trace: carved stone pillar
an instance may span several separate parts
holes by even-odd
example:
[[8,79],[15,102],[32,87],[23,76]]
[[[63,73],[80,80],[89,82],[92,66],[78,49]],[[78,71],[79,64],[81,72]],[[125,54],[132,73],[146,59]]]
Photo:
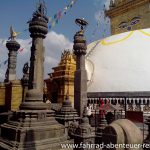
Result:
[[87,46],[86,44],[86,40],[84,36],[84,32],[83,28],[84,24],[83,23],[82,25],[82,20],[85,24],[86,25],[87,23],[83,20],[77,19],[75,20],[81,21],[81,22],[76,22],[79,24],[81,23],[81,30],[76,33],[74,37],[74,46],[73,44],[74,53],[76,56],[76,69],[75,73],[74,88],[74,104],[75,108],[78,112],[80,117],[84,116],[83,115],[83,111],[85,106],[87,106],[87,73],[85,67],[85,58]]
[[13,39],[9,40],[11,41],[7,41],[6,46],[7,47],[9,51],[8,56],[8,66],[6,74],[6,78],[5,81],[7,82],[13,80],[17,79],[16,78],[16,70],[17,56],[17,52],[20,47],[20,44],[16,41]]

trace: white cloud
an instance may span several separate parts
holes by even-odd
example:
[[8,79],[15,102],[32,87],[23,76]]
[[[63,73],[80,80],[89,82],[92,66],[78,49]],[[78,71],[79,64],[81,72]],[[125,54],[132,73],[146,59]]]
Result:
[[[57,65],[59,61],[61,56],[61,52],[65,49],[69,49],[72,50],[72,45],[73,45],[65,36],[61,34],[57,34],[56,32],[52,31],[48,33],[46,39],[44,39],[45,53],[45,60],[44,65],[45,69],[45,73],[44,74],[46,78],[48,76],[46,75],[52,71],[51,68],[57,66]],[[22,77],[22,70],[24,63],[29,62],[30,60],[30,50],[31,44],[29,44],[31,41],[31,39],[19,39],[17,40],[23,50],[22,52],[18,52],[17,61],[17,79],[23,78]],[[2,43],[3,39],[0,39],[0,54],[1,52],[0,58],[0,62],[2,62],[8,58],[8,51],[5,46],[5,44],[2,45]],[[6,65],[1,65],[0,70],[0,81],[3,81],[5,76],[5,72],[7,67],[7,63]]]
[[51,68],[57,66],[57,65],[59,62],[61,55],[61,54],[64,49],[68,49],[72,50],[72,48],[73,44],[62,34],[57,34],[56,32],[52,31],[48,33],[46,38],[44,42],[45,48],[45,78],[46,76],[46,75],[52,71]]

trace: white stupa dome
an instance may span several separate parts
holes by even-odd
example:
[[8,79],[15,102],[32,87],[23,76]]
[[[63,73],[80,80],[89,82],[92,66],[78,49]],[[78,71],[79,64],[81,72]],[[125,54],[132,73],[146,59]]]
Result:
[[143,29],[141,30],[132,31],[116,35],[111,36],[100,41],[96,41],[88,45],[88,51],[86,65],[87,70],[88,74],[88,77],[90,81],[88,84],[88,92],[108,92],[131,91],[150,91],[150,29]]

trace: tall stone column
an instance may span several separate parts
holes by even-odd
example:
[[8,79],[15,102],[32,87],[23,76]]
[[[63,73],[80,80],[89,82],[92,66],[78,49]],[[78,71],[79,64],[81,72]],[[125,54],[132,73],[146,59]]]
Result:
[[48,19],[44,14],[44,9],[41,5],[39,9],[33,15],[33,17],[31,21],[29,21],[29,32],[31,33],[30,36],[32,39],[31,55],[30,62],[29,80],[29,89],[37,89],[43,92],[43,87],[44,83],[43,79],[44,79],[43,73],[44,75],[44,68],[43,64],[44,60],[44,53],[45,49],[43,45],[43,39],[45,38],[48,31],[47,22],[48,24]]
[[44,53],[45,49],[43,45],[43,39],[45,38],[48,31],[48,25],[47,27],[48,19],[45,15],[44,4],[41,4],[36,12],[33,13],[33,17],[32,18],[29,22],[29,28],[30,36],[32,39],[31,55],[30,60],[29,79],[28,87],[29,91],[26,94],[25,102],[22,103],[20,107],[20,109],[27,110],[40,110],[47,109],[47,105],[44,103],[43,102],[43,94],[44,78],[43,73],[44,75]]
[[83,111],[85,106],[87,106],[87,72],[85,68],[85,58],[87,46],[86,44],[86,40],[84,36],[84,26],[88,25],[87,24],[87,22],[81,19],[76,19],[76,23],[80,25],[81,26],[81,30],[76,33],[74,37],[74,46],[73,44],[74,53],[76,56],[76,69],[75,73],[74,88],[74,106],[75,108],[78,112],[80,117],[84,116],[83,115]]
[[20,45],[15,39],[11,37],[11,40],[9,41],[7,41],[6,46],[9,52],[8,55],[8,67],[6,73],[6,77],[5,81],[7,82],[13,80],[17,79],[16,78],[16,70],[17,56],[17,52],[20,47]]

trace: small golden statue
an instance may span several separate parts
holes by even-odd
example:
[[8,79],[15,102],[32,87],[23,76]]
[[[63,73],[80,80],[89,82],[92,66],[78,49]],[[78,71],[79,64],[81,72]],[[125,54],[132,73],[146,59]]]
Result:
[[11,25],[10,30],[10,35],[9,39],[11,40],[15,40],[17,36],[17,35],[21,34],[16,32],[15,32],[12,27]]

